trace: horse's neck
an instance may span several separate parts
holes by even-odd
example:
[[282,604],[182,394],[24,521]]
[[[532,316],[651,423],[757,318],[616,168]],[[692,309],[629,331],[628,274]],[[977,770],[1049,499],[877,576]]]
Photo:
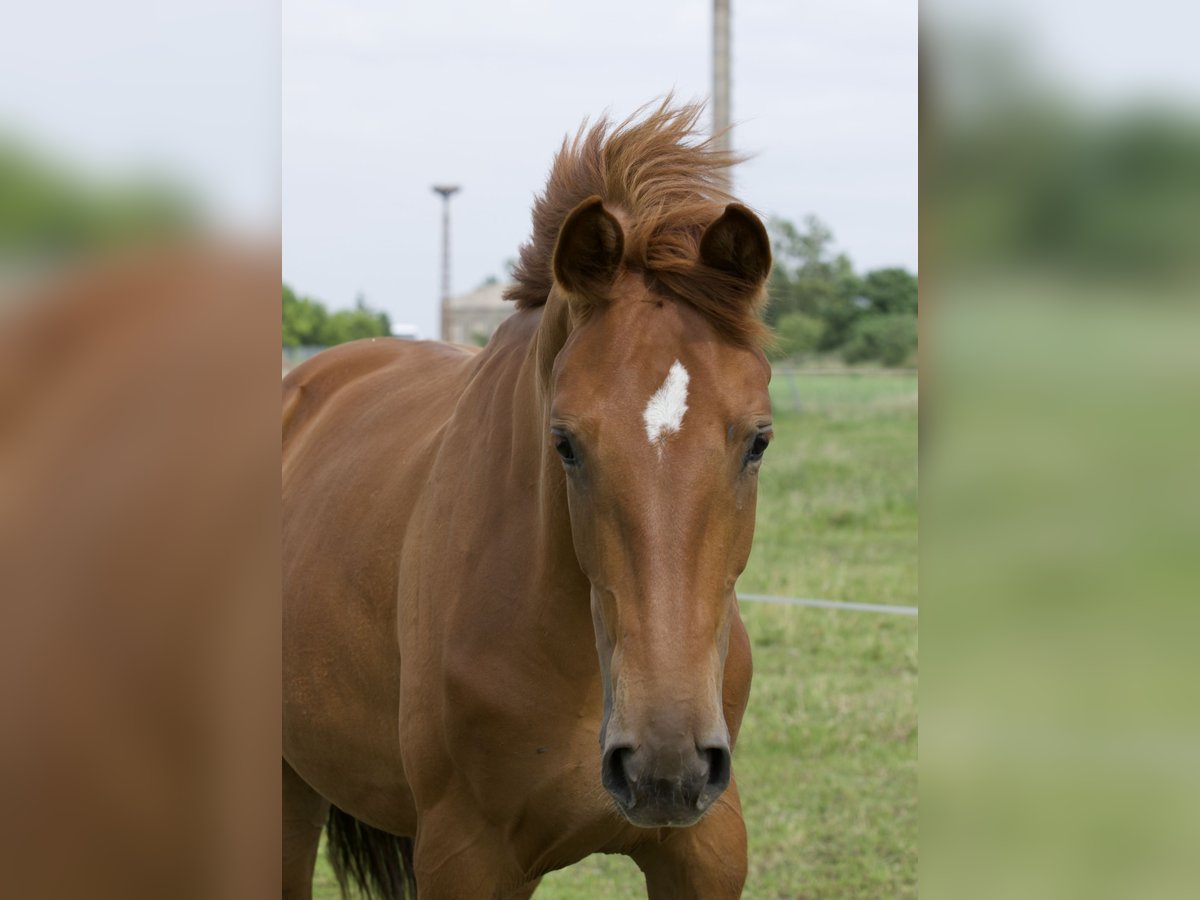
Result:
[[562,464],[549,441],[549,374],[567,333],[562,312],[553,302],[543,307],[535,328],[525,339],[514,387],[513,419],[514,455],[520,457],[518,464],[524,468],[521,489],[527,494],[531,485],[536,493],[536,514],[530,530],[531,574],[536,586],[529,602],[538,608],[538,615],[548,622],[563,615],[576,619],[569,628],[585,623],[589,645],[593,641],[589,600],[590,584],[580,568],[574,548],[567,498],[567,489]]
[[[501,532],[478,530],[469,539],[480,542],[481,557],[491,558],[496,569],[490,576],[478,570],[462,575],[472,586],[466,605],[478,611],[481,605],[500,605],[474,620],[499,622],[516,658],[539,661],[559,672],[563,678],[591,691],[597,674],[588,578],[581,571],[574,551],[563,468],[549,441],[547,373],[562,343],[541,309],[518,311],[501,326],[486,349],[474,359],[473,370],[448,427],[455,469],[466,473],[473,486],[470,501],[478,506],[478,522],[504,522]],[[447,495],[463,503],[462,485],[450,489],[447,478]]]
[[556,577],[575,575],[582,579],[573,546],[564,472],[561,461],[553,450],[549,437],[550,402],[549,371],[565,337],[554,309],[547,308],[525,354],[517,387],[519,393],[517,403],[521,411],[520,426],[529,439],[535,466],[538,498],[537,546],[548,566],[562,570],[554,573]]
[[[492,422],[472,423],[493,433],[508,432],[512,441],[505,459],[495,452],[487,462],[494,467],[491,486],[498,492],[491,500],[530,520],[513,524],[528,536],[528,573],[537,583],[539,596],[566,591],[581,592],[586,606],[588,583],[579,567],[573,547],[564,473],[560,462],[549,441],[549,393],[547,389],[549,370],[565,336],[559,311],[552,306],[518,313],[504,324],[484,353],[480,361],[482,373],[500,363],[480,381],[500,379],[509,383],[502,390],[512,403],[480,403],[475,411]],[[560,606],[552,597],[548,602]],[[511,420],[499,421],[500,415]]]

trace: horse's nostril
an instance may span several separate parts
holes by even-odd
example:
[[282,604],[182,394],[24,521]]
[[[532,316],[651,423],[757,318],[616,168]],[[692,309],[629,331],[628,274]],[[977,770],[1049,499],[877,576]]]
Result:
[[609,749],[605,752],[602,763],[602,784],[618,801],[622,806],[629,807],[634,804],[633,791],[626,768],[626,763],[632,752],[632,748],[627,746],[617,746]]
[[725,747],[711,747],[704,752],[708,763],[708,781],[702,795],[714,799],[728,786],[731,768],[731,758],[730,751]]

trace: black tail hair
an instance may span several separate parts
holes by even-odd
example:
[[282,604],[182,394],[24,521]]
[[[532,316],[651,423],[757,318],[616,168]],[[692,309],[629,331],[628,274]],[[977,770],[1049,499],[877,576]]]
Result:
[[416,898],[416,886],[413,868],[413,842],[411,838],[397,836],[365,824],[331,804],[327,824],[328,856],[344,898],[350,898],[350,884],[355,884],[363,897],[381,900],[404,900],[408,897]]

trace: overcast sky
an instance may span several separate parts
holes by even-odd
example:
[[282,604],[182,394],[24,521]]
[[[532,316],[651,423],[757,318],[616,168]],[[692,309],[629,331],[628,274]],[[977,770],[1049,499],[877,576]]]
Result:
[[[452,290],[458,294],[503,271],[529,232],[529,208],[564,134],[609,109],[618,118],[671,90],[683,99],[708,99],[711,81],[711,0],[609,0],[603,4],[537,0],[419,3],[388,0],[285,0],[283,8],[283,275],[294,288],[334,306],[350,305],[359,292],[398,322],[414,323],[425,336],[436,336],[440,281],[440,200],[430,189],[435,182],[463,185],[453,200]],[[860,268],[917,264],[917,9],[913,0],[846,0],[820,4],[790,0],[732,0],[734,146],[757,155],[735,174],[735,193],[759,212],[795,220],[814,212],[833,229],[837,243]]]
[[[463,184],[455,206],[453,284],[462,292],[497,274],[527,235],[529,205],[565,132],[608,108],[618,117],[673,88],[681,98],[705,98],[710,88],[710,0],[608,0],[604,4],[546,0],[412,2],[408,0],[283,0],[268,0],[105,0],[44,0],[14,8],[0,29],[0,142],[10,133],[49,154],[100,173],[163,170],[203,195],[220,221],[256,231],[273,230],[283,195],[284,275],[297,289],[337,306],[350,305],[358,291],[395,318],[435,335],[439,275],[439,201],[429,187],[440,180]],[[733,108],[736,146],[758,155],[736,174],[741,199],[763,212],[797,220],[811,212],[823,218],[860,269],[899,264],[915,269],[917,249],[916,0],[733,0]],[[1145,0],[1134,6],[1075,0],[929,0],[925,14],[944,34],[973,30],[1009,36],[1050,81],[1103,103],[1139,97],[1172,98],[1195,110],[1200,87],[1194,49],[1200,6],[1169,0]]]

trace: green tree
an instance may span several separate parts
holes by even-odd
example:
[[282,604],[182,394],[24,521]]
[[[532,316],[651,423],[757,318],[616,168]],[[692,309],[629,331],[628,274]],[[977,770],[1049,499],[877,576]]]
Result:
[[282,338],[284,346],[330,346],[358,339],[391,335],[391,326],[388,314],[370,308],[361,294],[357,297],[354,309],[329,312],[321,302],[312,298],[299,296],[285,283],[282,289]]
[[282,337],[283,345],[288,347],[320,345],[320,336],[326,325],[328,313],[323,304],[311,298],[300,297],[285,283],[282,288]]
[[885,315],[865,316],[855,323],[842,350],[843,359],[851,364],[876,360],[886,366],[899,366],[908,361],[917,348],[917,319],[915,315],[904,313],[890,313]]
[[[801,313],[824,320],[839,317],[839,311],[847,310],[858,292],[859,282],[849,257],[832,252],[833,232],[816,217],[810,215],[805,218],[803,231],[787,220],[776,218],[770,221],[775,261],[770,287],[771,302],[767,315],[768,324],[775,326],[788,313]],[[826,332],[825,341],[834,340],[833,347],[844,337],[843,328],[837,326]]]
[[[769,223],[775,262],[769,287],[771,301],[765,319],[776,330],[782,354],[805,352],[834,352],[842,349],[844,357],[860,360],[899,360],[885,364],[897,365],[909,356],[915,343],[917,303],[917,277],[903,268],[881,268],[860,276],[847,255],[834,252],[833,232],[815,216],[809,215],[799,228],[787,220],[776,218]],[[879,318],[888,318],[888,324],[868,324]],[[905,325],[892,315],[912,320]],[[904,335],[912,334],[911,344]]]
[[815,216],[809,215],[804,219],[805,231],[801,232],[792,222],[778,217],[772,218],[769,222],[773,248],[776,258],[783,258],[788,260],[794,268],[814,268],[820,265],[833,238],[832,232]]
[[342,310],[331,313],[326,320],[323,327],[318,333],[318,345],[331,346],[355,340],[380,336],[384,334],[377,315],[357,310]]
[[918,285],[916,276],[902,268],[894,267],[874,270],[867,274],[862,281],[861,296],[870,302],[870,311],[881,314],[902,313],[916,315],[918,307]]
[[775,329],[776,343],[771,355],[775,358],[788,358],[811,353],[819,346],[824,328],[823,322],[818,318],[798,312],[790,312],[781,317]]

